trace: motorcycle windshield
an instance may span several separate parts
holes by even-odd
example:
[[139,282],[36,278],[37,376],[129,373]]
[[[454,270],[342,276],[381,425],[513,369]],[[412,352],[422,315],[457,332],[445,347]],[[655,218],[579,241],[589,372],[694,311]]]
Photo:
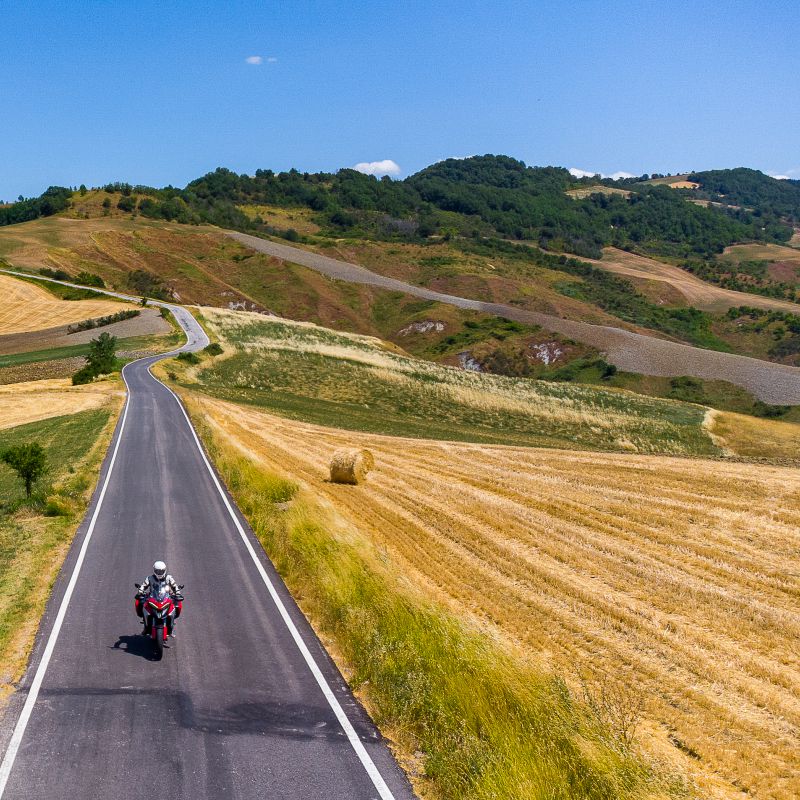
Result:
[[169,589],[167,584],[164,581],[163,583],[152,585],[150,593],[151,597],[159,602],[164,601],[169,595]]

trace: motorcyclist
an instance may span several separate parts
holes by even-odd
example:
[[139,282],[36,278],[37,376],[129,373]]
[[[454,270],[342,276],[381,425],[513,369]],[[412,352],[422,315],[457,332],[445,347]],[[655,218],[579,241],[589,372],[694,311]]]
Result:
[[[180,588],[171,574],[168,574],[165,562],[158,560],[153,565],[153,571],[151,575],[145,578],[137,591],[135,599],[136,614],[143,619],[143,607],[144,601],[153,589],[158,587],[163,584],[166,584],[172,596],[180,595]],[[180,604],[177,604],[175,619],[180,615]]]

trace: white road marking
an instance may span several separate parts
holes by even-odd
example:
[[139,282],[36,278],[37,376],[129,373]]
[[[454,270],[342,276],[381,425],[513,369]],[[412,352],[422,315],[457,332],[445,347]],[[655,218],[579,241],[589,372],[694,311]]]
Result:
[[[21,713],[14,730],[0,767],[0,800],[2,799],[8,781],[28,723],[32,713],[60,631],[88,548],[113,470],[125,426],[130,400],[129,391],[108,470],[94,511],[84,538],[68,584],[61,602],[43,654],[37,669]],[[124,380],[124,368],[122,374]]]
[[394,796],[361,741],[353,726],[309,650],[250,542],[209,461],[186,411],[178,396],[166,385],[158,381],[175,399],[188,425],[205,465],[230,516],[272,599],[302,656],[345,733],[352,747],[362,764],[382,800],[394,800]]

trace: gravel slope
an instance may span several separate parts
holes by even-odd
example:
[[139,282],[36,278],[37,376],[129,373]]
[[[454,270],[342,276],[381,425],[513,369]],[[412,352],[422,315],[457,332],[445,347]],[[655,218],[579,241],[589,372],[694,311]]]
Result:
[[622,370],[660,376],[688,375],[709,380],[724,380],[745,388],[762,401],[775,404],[800,404],[800,369],[738,355],[707,350],[605,326],[594,325],[521,309],[508,305],[489,303],[441,293],[376,274],[360,266],[287,245],[236,232],[228,232],[229,236],[254,249],[280,259],[303,265],[336,279],[375,286],[486,313],[493,314],[529,324],[535,324],[593,346],[606,353],[608,360]]

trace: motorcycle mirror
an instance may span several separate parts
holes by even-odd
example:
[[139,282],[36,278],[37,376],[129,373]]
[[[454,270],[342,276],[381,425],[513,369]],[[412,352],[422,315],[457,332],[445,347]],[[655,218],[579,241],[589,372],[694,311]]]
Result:
[[183,589],[185,585],[183,584],[179,584],[178,587],[179,589]]
[[140,583],[135,583],[135,588],[139,589],[141,585]]

